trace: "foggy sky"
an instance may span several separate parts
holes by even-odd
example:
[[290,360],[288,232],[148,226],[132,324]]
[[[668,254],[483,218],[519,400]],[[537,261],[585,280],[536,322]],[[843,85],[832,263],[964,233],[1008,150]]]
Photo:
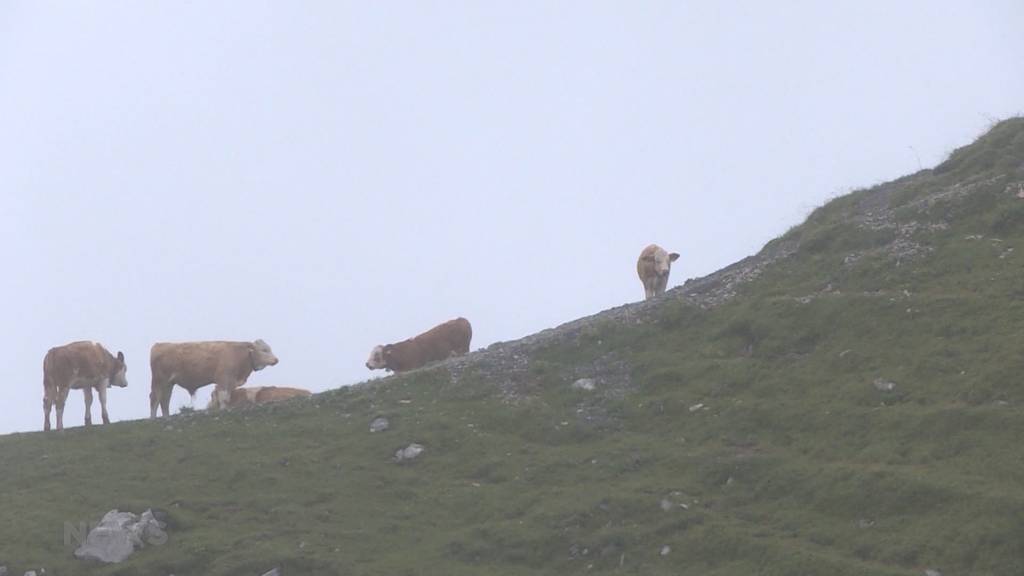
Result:
[[[109,392],[113,420],[148,417],[149,347],[156,341],[265,339],[282,362],[252,376],[250,385],[290,385],[320,391],[370,378],[364,364],[372,345],[400,340],[461,314],[474,323],[474,350],[643,297],[634,259],[650,241],[680,253],[669,286],[706,274],[754,252],[831,197],[934,165],[955,147],[968,143],[994,121],[1024,111],[1024,3],[1004,2],[751,2],[1,2],[0,7],[0,243],[4,256],[0,334],[0,432],[42,429],[42,359],[48,348],[79,339],[96,340],[127,355],[129,388]],[[83,423],[83,396],[77,390],[68,397],[66,425]],[[174,406],[188,399],[178,388]]]

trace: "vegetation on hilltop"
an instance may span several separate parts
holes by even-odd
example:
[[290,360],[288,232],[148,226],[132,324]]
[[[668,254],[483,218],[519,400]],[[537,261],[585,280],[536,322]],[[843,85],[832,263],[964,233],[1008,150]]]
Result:
[[[257,575],[279,565],[285,574],[425,575],[555,574],[911,576],[932,568],[947,574],[1014,576],[1024,573],[1024,390],[1019,379],[1024,370],[1024,205],[1015,187],[1024,180],[1024,118],[1001,123],[934,169],[836,199],[765,248],[786,254],[733,288],[736,296],[710,304],[699,297],[700,282],[624,310],[654,310],[650,315],[597,315],[580,329],[541,341],[526,358],[511,358],[501,346],[452,362],[377,382],[317,395],[311,400],[214,415],[202,413],[83,429],[0,437],[0,560],[14,571],[45,566],[48,575]],[[114,567],[76,562],[62,537],[64,522],[94,521],[111,508],[140,512],[152,506],[168,512],[170,540]],[[395,463],[393,453],[414,441],[427,450],[412,462]],[[380,414],[390,418],[390,430],[370,434],[369,422]],[[595,391],[573,389],[573,380],[592,377]]]

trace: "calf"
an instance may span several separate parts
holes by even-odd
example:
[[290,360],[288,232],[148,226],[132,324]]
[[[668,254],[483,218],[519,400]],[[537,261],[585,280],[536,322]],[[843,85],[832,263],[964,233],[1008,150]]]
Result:
[[665,292],[672,263],[680,257],[678,253],[669,253],[656,244],[651,244],[642,251],[637,262],[637,273],[644,287],[645,299],[650,299]]
[[312,395],[310,391],[302,389],[286,387],[267,386],[263,387],[243,387],[232,390],[226,405],[222,404],[217,394],[212,394],[207,409],[232,408],[256,404],[262,404],[281,401],[299,397],[308,397]]
[[430,362],[445,359],[451,356],[468,353],[473,330],[468,320],[460,317],[437,326],[417,336],[398,343],[375,346],[366,365],[369,369],[384,369],[395,372],[402,372],[418,368]]
[[193,400],[198,389],[209,384],[216,384],[214,395],[220,395],[220,404],[227,404],[232,390],[244,384],[252,372],[278,364],[278,359],[263,340],[251,342],[239,342],[219,341],[179,343],[158,343],[153,345],[151,351],[151,362],[152,380],[150,398],[151,417],[156,418],[158,404],[164,417],[169,414],[169,406],[174,384],[188,391]]
[[44,419],[44,430],[51,430],[50,415],[51,407],[56,405],[56,430],[63,430],[63,414],[67,395],[71,389],[82,389],[85,401],[85,426],[91,425],[92,390],[96,390],[100,401],[103,424],[110,423],[107,408],[107,388],[110,386],[127,387],[125,358],[122,352],[118,352],[116,357],[111,354],[100,344],[86,341],[79,341],[50,349],[44,357],[43,368],[44,397],[43,401]]

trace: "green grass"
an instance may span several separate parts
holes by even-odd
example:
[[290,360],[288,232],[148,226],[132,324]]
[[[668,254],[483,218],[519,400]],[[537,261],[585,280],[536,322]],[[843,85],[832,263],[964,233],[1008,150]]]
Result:
[[[947,574],[1016,576],[1024,572],[1024,387],[1024,202],[1003,192],[1007,179],[1024,179],[1024,121],[1014,118],[936,168],[896,182],[888,203],[902,222],[947,222],[945,227],[921,228],[912,239],[931,251],[898,264],[884,249],[895,233],[863,230],[852,222],[878,190],[856,192],[824,206],[786,236],[801,241],[798,253],[770,269],[727,305],[708,311],[667,298],[654,322],[626,325],[603,321],[575,341],[545,348],[532,359],[524,397],[503,402],[494,384],[471,367],[454,383],[442,368],[256,410],[0,437],[0,560],[17,572],[42,566],[52,575],[257,575],[281,565],[285,574],[427,575],[549,574],[916,576],[933,567]],[[171,518],[169,542],[140,552],[121,566],[102,566],[77,562],[63,540],[64,522],[94,521],[111,507],[138,512],[161,507]],[[631,367],[626,395],[579,392],[569,386],[580,370],[610,356]],[[957,182],[980,182],[1005,175],[963,196],[921,207],[913,203]],[[393,463],[393,452],[412,441],[427,451],[412,463]],[[392,429],[372,435],[367,426],[378,414],[390,417]],[[871,384],[879,378],[896,383],[893,391],[880,391]],[[863,254],[855,263],[843,264],[850,253]]]

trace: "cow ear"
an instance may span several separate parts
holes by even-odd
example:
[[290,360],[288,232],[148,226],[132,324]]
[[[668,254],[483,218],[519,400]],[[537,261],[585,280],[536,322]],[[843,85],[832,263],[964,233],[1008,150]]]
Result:
[[124,363],[125,359],[124,355],[122,351],[119,351],[117,354],[117,358],[119,362]]
[[676,261],[680,256],[678,253],[669,253],[669,260],[672,262]]

